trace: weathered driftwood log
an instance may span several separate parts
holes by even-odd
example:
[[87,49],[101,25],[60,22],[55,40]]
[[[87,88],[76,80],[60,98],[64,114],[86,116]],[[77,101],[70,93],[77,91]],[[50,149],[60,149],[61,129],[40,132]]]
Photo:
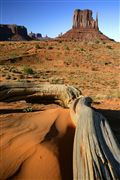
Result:
[[41,102],[56,102],[65,107],[68,107],[70,102],[74,99],[78,97],[81,93],[81,92],[72,86],[63,85],[55,84],[57,85],[47,84],[42,84],[24,83],[19,82],[17,83],[13,83],[1,84],[0,87],[0,101],[5,102],[9,102],[21,100],[25,100],[28,102],[34,102],[32,101]]
[[73,156],[73,174],[74,180],[94,180],[99,179],[101,180],[106,179],[115,180],[120,179],[120,147],[106,119],[99,113],[94,110],[90,107],[91,99],[88,97],[83,97],[76,99],[73,103],[71,109],[71,115],[76,121],[76,129],[74,141]]

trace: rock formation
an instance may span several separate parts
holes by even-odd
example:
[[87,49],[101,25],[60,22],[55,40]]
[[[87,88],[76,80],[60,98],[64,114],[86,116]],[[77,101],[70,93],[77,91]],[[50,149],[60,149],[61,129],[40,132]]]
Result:
[[74,11],[73,22],[73,29],[80,28],[87,28],[94,29],[98,29],[98,17],[96,14],[96,20],[93,19],[92,15],[92,11],[90,10],[80,10],[78,9]]
[[23,26],[19,26],[15,24],[0,24],[0,41],[16,40],[30,40],[30,38],[27,33],[27,28]]
[[98,40],[103,41],[110,41],[112,40],[99,31],[98,20],[98,14],[96,14],[96,20],[93,19],[92,15],[92,11],[87,9],[85,10],[76,9],[74,12],[73,19],[73,24],[72,29],[71,29],[64,34],[58,37],[58,39],[69,40],[87,41],[94,41]]
[[42,39],[42,34],[40,33],[35,33],[31,32],[30,34],[29,32],[29,35],[32,39],[37,40]]

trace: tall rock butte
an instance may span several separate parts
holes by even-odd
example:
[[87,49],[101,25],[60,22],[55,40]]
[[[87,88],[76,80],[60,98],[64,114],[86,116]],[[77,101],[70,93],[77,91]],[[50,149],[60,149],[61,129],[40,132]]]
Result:
[[64,34],[58,37],[58,39],[67,40],[90,41],[94,41],[98,40],[105,41],[113,41],[113,40],[104,35],[102,32],[100,32],[98,24],[98,14],[96,14],[96,19],[94,20],[92,16],[92,11],[87,9],[83,10],[77,9],[74,12],[73,18],[73,22],[72,29],[71,29]]
[[85,29],[89,29],[87,28],[92,29],[98,29],[98,15],[96,15],[96,20],[93,19],[92,15],[92,11],[90,10],[81,10],[77,9],[74,11],[73,22],[73,29],[80,29],[78,28],[82,29],[80,28]]

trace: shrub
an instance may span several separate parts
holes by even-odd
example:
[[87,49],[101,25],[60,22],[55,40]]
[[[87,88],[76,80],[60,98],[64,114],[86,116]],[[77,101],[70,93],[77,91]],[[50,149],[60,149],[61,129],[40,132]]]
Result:
[[70,50],[68,46],[65,46],[65,50]]
[[32,112],[33,111],[32,107],[29,107],[29,106],[25,108],[24,107],[23,112]]
[[105,46],[109,49],[111,49],[113,48],[109,45]]
[[98,44],[101,42],[98,40],[96,40],[95,43]]
[[62,40],[57,41],[60,43],[62,43]]
[[53,49],[53,47],[52,46],[48,46],[48,49]]
[[34,74],[34,73],[33,69],[28,67],[24,67],[23,71],[24,71],[25,74]]
[[39,44],[36,44],[35,47],[36,49],[40,49],[40,48]]
[[16,53],[11,53],[10,58],[14,59],[15,58],[19,55]]
[[81,51],[85,51],[82,47],[80,50]]

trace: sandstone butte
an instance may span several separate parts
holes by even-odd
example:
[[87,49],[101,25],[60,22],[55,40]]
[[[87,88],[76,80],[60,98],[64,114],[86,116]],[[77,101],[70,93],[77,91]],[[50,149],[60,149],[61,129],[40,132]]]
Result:
[[27,32],[27,28],[23,26],[19,26],[15,24],[0,24],[0,41],[6,41],[10,40],[15,41],[28,40],[32,39],[28,36]]
[[114,41],[114,40],[109,38],[102,33],[99,29],[98,20],[98,12],[96,15],[96,20],[93,19],[92,15],[92,11],[87,9],[83,10],[77,9],[74,12],[73,19],[73,23],[72,28],[62,35],[60,35],[57,39],[65,40],[86,41],[98,41],[96,40],[105,41]]

